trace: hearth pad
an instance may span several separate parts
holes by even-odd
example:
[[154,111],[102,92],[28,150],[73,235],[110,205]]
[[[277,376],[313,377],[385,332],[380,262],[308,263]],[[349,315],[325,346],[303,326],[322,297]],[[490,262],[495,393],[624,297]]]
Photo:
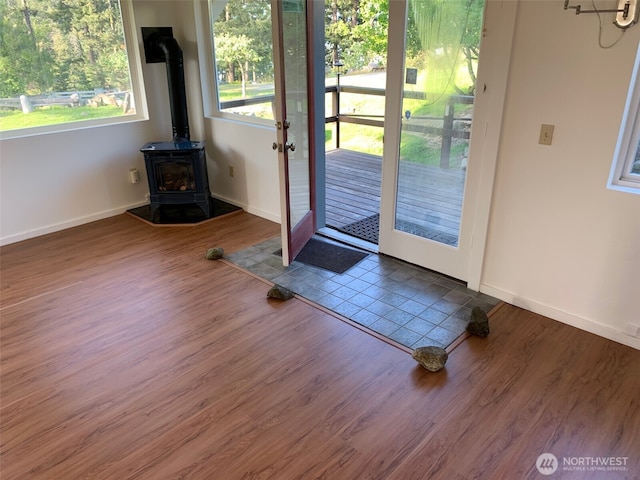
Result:
[[128,210],[127,213],[139,218],[153,225],[174,225],[197,224],[207,221],[219,216],[243,210],[241,208],[218,199],[211,197],[209,202],[211,215],[207,218],[201,208],[195,204],[169,205],[161,205],[155,213],[154,218],[151,218],[151,209],[150,205],[146,205]]

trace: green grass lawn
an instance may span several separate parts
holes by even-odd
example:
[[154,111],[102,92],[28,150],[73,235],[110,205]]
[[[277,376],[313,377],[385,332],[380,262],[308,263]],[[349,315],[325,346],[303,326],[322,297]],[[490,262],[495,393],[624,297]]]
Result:
[[[240,82],[235,82],[233,83],[229,83],[219,84],[219,100],[222,101],[234,100],[242,98],[242,88]],[[268,95],[274,95],[274,84],[247,84],[246,87],[247,98]]]
[[53,106],[48,108],[39,108],[28,114],[24,114],[19,110],[10,110],[0,111],[0,131],[5,131],[33,127],[58,124],[92,119],[113,117],[123,115],[121,107],[113,106],[103,106],[95,108],[86,106],[78,107]]

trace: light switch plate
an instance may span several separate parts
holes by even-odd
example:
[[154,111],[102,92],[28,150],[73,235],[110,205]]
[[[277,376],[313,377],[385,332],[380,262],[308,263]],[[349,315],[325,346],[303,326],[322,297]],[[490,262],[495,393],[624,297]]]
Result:
[[554,129],[554,125],[542,124],[541,126],[539,140],[539,144],[544,145],[551,145],[552,143]]

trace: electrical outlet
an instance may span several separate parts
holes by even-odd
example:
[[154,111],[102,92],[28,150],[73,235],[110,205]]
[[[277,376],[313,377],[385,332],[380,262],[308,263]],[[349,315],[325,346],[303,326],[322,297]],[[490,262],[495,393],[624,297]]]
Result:
[[625,332],[629,335],[631,336],[640,338],[640,325],[638,325],[631,323],[626,324],[626,328]]
[[137,168],[130,168],[129,171],[129,179],[130,183],[135,184],[140,182],[140,176],[139,172]]
[[229,166],[229,176],[233,178],[235,173],[234,170],[234,166],[230,165]]
[[551,145],[552,143],[554,129],[554,125],[542,124],[541,126],[539,140],[539,144],[544,145]]

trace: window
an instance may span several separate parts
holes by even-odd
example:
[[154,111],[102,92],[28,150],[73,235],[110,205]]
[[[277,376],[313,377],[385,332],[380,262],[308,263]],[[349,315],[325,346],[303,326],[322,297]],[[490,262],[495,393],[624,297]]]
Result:
[[272,50],[271,13],[269,0],[210,0],[210,7],[214,52],[215,73],[218,111],[239,115],[273,120],[274,78]]
[[146,109],[140,94],[140,63],[137,48],[126,49],[128,44],[136,46],[134,29],[131,22],[133,15],[131,1],[107,0],[5,0],[0,3],[0,133],[3,139],[146,118]]
[[632,75],[620,132],[608,183],[608,188],[640,194],[640,46],[639,48]]

